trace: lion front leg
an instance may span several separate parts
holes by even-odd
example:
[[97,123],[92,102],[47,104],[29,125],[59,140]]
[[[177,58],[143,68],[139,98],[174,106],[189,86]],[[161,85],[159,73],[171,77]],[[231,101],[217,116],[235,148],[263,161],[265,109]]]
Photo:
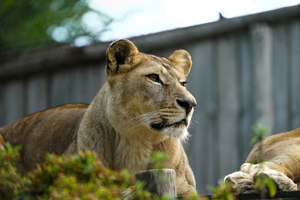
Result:
[[279,191],[296,191],[297,189],[297,184],[296,184],[289,178],[284,174],[281,172],[274,170],[264,170],[266,171],[261,171],[257,174],[264,174],[268,176],[270,178],[275,182]]
[[224,180],[228,180],[231,183],[238,193],[254,193],[256,190],[254,186],[254,181],[252,176],[246,173],[240,171],[236,171],[238,172],[235,172],[226,176],[224,179]]
[[274,165],[273,163],[263,162],[265,163],[256,164],[244,163],[241,167],[240,171],[227,175],[224,179],[230,181],[235,187],[238,193],[251,193],[255,192],[254,184],[254,180],[253,177],[260,174],[265,174],[275,182],[279,191],[293,191],[297,190],[297,184],[294,183],[293,180],[288,177],[282,172],[275,170],[269,168],[269,165]]
[[176,178],[177,192],[177,196],[180,197],[188,195],[194,192],[196,192],[196,184],[194,175],[192,170],[188,163],[188,161],[185,153],[183,151],[183,156],[179,165],[175,171],[176,171]]
[[182,197],[190,194],[196,191],[195,187],[191,185],[186,181],[188,180],[186,180],[181,177],[177,177],[176,183],[177,187],[177,195],[178,197]]

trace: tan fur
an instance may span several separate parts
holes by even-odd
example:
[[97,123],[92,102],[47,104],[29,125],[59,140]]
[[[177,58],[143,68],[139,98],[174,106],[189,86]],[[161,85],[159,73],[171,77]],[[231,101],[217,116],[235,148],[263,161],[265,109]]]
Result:
[[177,185],[178,197],[187,194],[195,190],[195,182],[193,173],[188,163],[187,157],[181,144],[180,138],[185,139],[188,135],[187,129],[190,123],[196,101],[185,87],[186,77],[190,70],[192,62],[188,53],[183,50],[177,50],[168,59],[146,54],[139,52],[136,46],[129,40],[119,40],[112,43],[107,51],[106,82],[89,106],[80,104],[62,106],[33,114],[0,129],[4,139],[14,145],[21,144],[23,147],[20,153],[21,161],[18,166],[19,170],[24,173],[34,168],[35,163],[43,162],[43,156],[48,152],[73,154],[80,150],[94,150],[104,165],[114,170],[119,170],[126,168],[133,173],[151,168],[149,161],[151,150],[167,152],[170,156],[166,167],[175,169],[177,176]]
[[[231,180],[236,186],[238,192],[243,193],[250,193],[255,191],[253,184],[253,176],[262,173],[267,175],[276,182],[276,183],[280,191],[290,191],[297,190],[297,184],[300,180],[300,128],[289,132],[274,135],[268,137],[261,142],[256,144],[251,151],[247,158],[245,162],[241,167],[239,172],[235,172],[225,177],[225,179]],[[255,161],[260,155],[265,158],[265,162],[254,164],[250,164],[250,162]],[[298,190],[300,189],[298,186]]]

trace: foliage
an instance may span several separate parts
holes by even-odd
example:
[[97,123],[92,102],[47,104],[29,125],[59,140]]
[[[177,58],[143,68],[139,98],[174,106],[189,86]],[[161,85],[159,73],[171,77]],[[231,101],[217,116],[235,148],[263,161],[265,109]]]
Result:
[[[135,177],[126,170],[116,172],[104,167],[100,160],[98,160],[96,155],[90,151],[82,152],[75,156],[57,156],[52,154],[48,154],[45,159],[45,163],[41,164],[37,164],[37,168],[29,173],[23,178],[16,171],[15,163],[19,158],[19,153],[20,147],[13,147],[7,143],[4,147],[0,149],[0,199],[7,200],[16,199],[20,200],[43,199],[61,200],[70,199],[138,199],[150,199],[173,200],[177,198],[166,196],[159,198],[155,195],[143,190],[144,183],[135,180]],[[152,156],[153,165],[163,168],[161,164],[165,162],[168,157],[165,153],[159,152],[154,152]],[[207,200],[206,197],[197,196],[196,192],[184,198],[186,200]]]
[[253,164],[260,163],[265,161],[265,159],[262,155],[263,150],[263,146],[262,142],[267,135],[268,137],[269,132],[269,128],[263,125],[259,124],[257,125],[253,125],[252,128],[252,132],[253,136],[250,142],[250,145],[253,145],[254,143],[258,143],[259,152],[259,156],[251,162]]
[[[253,137],[251,140],[251,144],[253,144],[257,142],[259,142],[259,157],[252,162],[254,163],[260,163],[265,161],[265,159],[262,154],[263,150],[263,142],[262,144],[263,139],[269,135],[269,128],[263,125],[259,124],[260,125],[256,125],[252,126],[253,136]],[[258,174],[254,176],[254,187],[259,190],[263,195],[265,192],[266,187],[270,193],[271,198],[272,197],[276,195],[277,189],[275,182],[268,176],[267,175],[262,173],[263,174]]]
[[194,192],[182,198],[184,200],[209,200],[209,198],[205,196],[201,196],[197,195],[197,192]]
[[[95,154],[88,151],[72,157],[64,157],[53,155],[47,155],[45,164],[38,165],[36,170],[34,170],[27,175],[28,178],[31,183],[31,190],[35,193],[44,193],[43,198],[44,199],[52,197],[54,199],[74,199],[77,197],[84,199],[112,199],[121,198],[123,195],[123,191],[135,185],[135,178],[125,170],[119,172],[115,172],[109,169],[105,168],[97,158]],[[134,200],[151,196],[145,192],[141,192],[137,190],[142,188],[136,188],[131,190],[131,194]]]
[[15,166],[15,162],[19,159],[19,155],[18,152],[20,149],[19,145],[18,147],[12,148],[10,144],[7,144],[5,148],[6,148],[6,150],[2,148],[0,150],[0,199],[12,199],[15,197],[19,197],[19,194],[24,192],[23,187],[24,189],[24,181],[18,173],[16,173],[17,170]]
[[[41,0],[23,0],[21,1],[13,0],[11,1],[5,1],[1,2],[0,13],[0,51],[12,49],[16,47],[21,47],[43,43],[52,44],[59,42],[70,43],[74,41],[77,36],[89,36],[93,40],[97,40],[98,36],[104,31],[105,31],[109,24],[112,23],[113,19],[106,15],[89,7],[87,0],[51,0],[47,1]],[[96,31],[89,29],[87,25],[82,20],[87,13],[94,14],[93,20],[97,21],[100,24]],[[51,36],[56,32],[60,39],[56,39]]]
[[151,153],[150,162],[151,164],[152,162],[153,167],[151,168],[156,169],[162,169],[166,167],[166,163],[169,157],[169,155],[163,152],[152,151]]
[[208,186],[208,189],[213,193],[212,198],[212,199],[225,200],[234,200],[236,195],[238,195],[233,191],[235,191],[231,183],[227,180],[223,181],[224,180],[220,180],[218,183],[218,186],[215,188],[211,186]]
[[29,173],[22,179],[18,173],[16,173],[15,162],[18,158],[18,153],[19,147],[15,148],[6,143],[5,150],[0,150],[1,161],[0,164],[0,175],[1,179],[0,186],[0,199],[54,199],[52,200],[61,199],[119,199],[125,196],[130,196],[130,199],[149,199],[152,197],[150,193],[142,190],[144,185],[142,182],[136,182],[134,176],[126,170],[115,172],[109,169],[105,168],[97,158],[95,154],[89,151],[84,153],[82,152],[75,156],[57,156],[51,154],[47,155],[45,164],[37,165],[37,168]]
[[269,135],[269,129],[268,127],[261,124],[256,124],[258,125],[253,125],[251,129],[252,129],[253,135],[253,136],[250,142],[250,145],[253,145],[254,143],[262,141],[263,139]]
[[254,182],[254,187],[263,193],[265,193],[265,189],[267,188],[269,192],[271,197],[274,197],[276,195],[277,189],[275,182],[268,176],[266,174],[260,173],[262,174],[259,174],[254,177],[255,183]]

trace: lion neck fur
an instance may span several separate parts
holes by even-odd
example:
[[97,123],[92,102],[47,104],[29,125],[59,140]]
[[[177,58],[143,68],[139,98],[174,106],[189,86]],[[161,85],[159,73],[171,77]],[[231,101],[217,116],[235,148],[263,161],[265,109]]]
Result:
[[[162,134],[154,137],[145,133],[123,134],[116,131],[108,121],[106,107],[107,109],[108,93],[109,87],[108,83],[105,83],[88,108],[79,127],[77,138],[77,150],[84,151],[89,149],[96,152],[99,158],[105,166],[115,170],[120,170],[126,168],[132,173],[148,169],[150,154],[154,145],[166,140],[169,136]],[[142,135],[142,137],[131,137],[134,135]]]

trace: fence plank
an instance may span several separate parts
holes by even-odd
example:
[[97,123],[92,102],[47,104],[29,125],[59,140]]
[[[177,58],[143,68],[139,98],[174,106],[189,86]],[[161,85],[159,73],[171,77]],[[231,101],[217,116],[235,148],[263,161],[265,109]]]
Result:
[[86,69],[86,88],[87,91],[84,98],[84,102],[90,104],[92,100],[96,95],[102,86],[101,83],[104,80],[101,80],[101,71],[103,75],[104,73],[104,68],[98,68],[91,66]]
[[268,25],[263,23],[259,23],[252,26],[250,30],[251,34],[252,48],[253,55],[254,77],[254,91],[255,103],[254,107],[255,111],[255,123],[263,124],[269,127],[273,133],[274,119],[273,94],[272,75],[273,77],[272,68],[272,47],[273,49],[272,40],[272,30]]
[[50,106],[52,107],[62,105],[70,102],[70,89],[71,85],[70,78],[69,70],[60,70],[62,71],[58,71],[52,74],[50,86]]
[[71,71],[70,74],[71,84],[72,86],[70,92],[70,101],[74,103],[78,103],[78,102],[90,104],[93,99],[96,95],[105,81],[104,65],[103,67],[86,66],[85,68],[77,68]]
[[240,76],[239,80],[240,86],[239,88],[241,96],[241,108],[242,110],[240,118],[240,133],[238,136],[238,141],[241,141],[238,143],[239,153],[239,163],[244,162],[248,155],[250,151],[250,146],[251,134],[249,134],[251,130],[251,126],[253,125],[253,114],[254,116],[253,108],[254,100],[253,95],[254,97],[253,84],[253,63],[252,59],[250,37],[246,32],[242,32],[242,33],[238,35],[238,55]]
[[236,144],[238,143],[237,139],[238,133],[238,116],[239,110],[238,85],[237,74],[236,49],[236,43],[234,35],[227,35],[218,39],[217,59],[218,75],[218,97],[219,103],[218,126],[218,132],[219,136],[218,141],[220,164],[220,178],[232,172],[233,169],[238,169],[240,163],[238,161],[238,149]]
[[77,67],[70,71],[70,83],[71,87],[70,88],[70,92],[69,101],[73,103],[89,103],[91,102],[87,102],[86,98],[85,98],[88,91],[89,90],[87,82],[87,72],[85,68],[79,68]]
[[48,102],[47,87],[47,76],[45,75],[35,75],[37,76],[30,77],[27,82],[27,96],[26,94],[27,99],[26,103],[27,103],[26,107],[27,107],[26,111],[26,115],[31,114],[35,112],[43,110],[47,108],[48,107],[47,102]]
[[296,21],[292,25],[290,33],[291,43],[290,49],[291,48],[290,54],[291,64],[291,69],[290,73],[291,79],[291,114],[290,118],[291,122],[291,129],[295,129],[299,127],[300,127],[300,88],[299,90],[300,82],[300,55],[299,57],[300,51],[300,21]]
[[211,58],[207,56],[208,62],[204,69],[208,71],[203,72],[203,76],[207,76],[207,80],[210,86],[209,88],[204,86],[207,93],[207,98],[205,103],[205,107],[206,113],[209,117],[210,121],[207,121],[207,125],[204,124],[203,126],[207,127],[207,146],[208,144],[207,151],[209,156],[213,156],[207,160],[207,170],[208,168],[207,175],[208,177],[207,184],[215,186],[220,176],[219,166],[220,164],[219,153],[219,149],[215,146],[218,142],[218,125],[217,121],[218,109],[218,84],[216,56],[215,55],[217,50],[216,47],[216,40],[210,40],[211,44],[207,46],[208,52],[212,52]]
[[101,62],[103,63],[100,63],[96,66],[91,66],[89,69],[89,85],[91,88],[89,99],[91,99],[90,102],[92,101],[92,100],[96,95],[99,91],[106,80],[105,73],[105,62]]
[[273,64],[274,72],[273,70],[274,76],[273,82],[274,88],[274,100],[275,114],[274,133],[279,133],[284,132],[289,130],[288,118],[289,114],[289,103],[288,99],[289,95],[288,71],[289,67],[288,60],[288,56],[289,52],[287,36],[286,31],[287,33],[286,26],[283,24],[273,27],[273,46],[274,44],[273,53]]
[[191,55],[194,64],[188,79],[188,89],[193,94],[197,101],[197,105],[195,108],[193,124],[190,132],[192,136],[185,148],[189,156],[189,161],[194,172],[197,182],[197,188],[199,193],[207,193],[206,185],[215,185],[215,181],[217,178],[217,167],[216,165],[218,153],[214,143],[214,121],[216,113],[215,114],[216,99],[212,97],[212,94],[215,89],[212,76],[213,74],[213,48],[212,41],[204,41],[192,45],[187,49]]
[[8,124],[13,122],[23,117],[24,115],[24,106],[23,102],[25,98],[24,99],[23,92],[23,81],[19,79],[15,80],[13,80],[6,83],[4,89],[3,95],[4,99],[4,103],[5,107],[4,106],[5,113],[5,117],[4,124]]

